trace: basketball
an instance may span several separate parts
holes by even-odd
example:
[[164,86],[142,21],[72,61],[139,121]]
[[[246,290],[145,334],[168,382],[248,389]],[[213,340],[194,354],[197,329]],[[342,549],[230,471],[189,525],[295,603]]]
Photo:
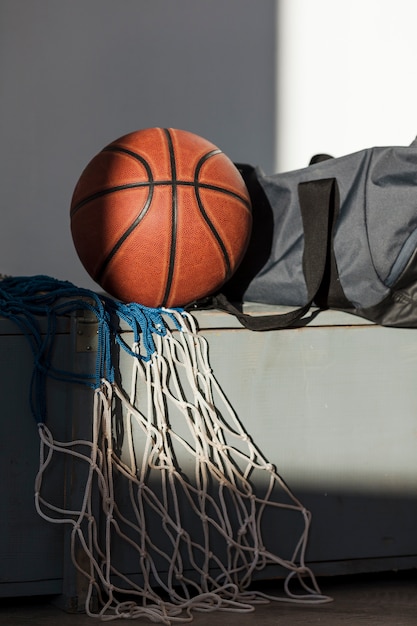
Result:
[[220,149],[205,139],[188,131],[174,129],[150,128],[130,133],[107,145],[86,166],[74,189],[70,210],[72,239],[81,263],[92,278],[107,293],[123,302],[137,302],[149,307],[182,307],[217,291],[234,273],[242,259],[250,237],[252,218],[249,194],[237,167]]

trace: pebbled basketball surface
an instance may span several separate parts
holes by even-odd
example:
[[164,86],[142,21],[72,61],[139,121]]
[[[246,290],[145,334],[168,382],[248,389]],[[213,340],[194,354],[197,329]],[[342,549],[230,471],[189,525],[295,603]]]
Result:
[[149,306],[182,306],[207,295],[220,287],[233,273],[241,261],[249,239],[252,219],[249,196],[244,182],[236,167],[220,149],[205,139],[187,131],[157,128],[141,130],[124,136],[108,145],[87,165],[75,188],[71,204],[71,227],[74,243],[81,261],[93,279],[112,295],[126,301],[135,300]]

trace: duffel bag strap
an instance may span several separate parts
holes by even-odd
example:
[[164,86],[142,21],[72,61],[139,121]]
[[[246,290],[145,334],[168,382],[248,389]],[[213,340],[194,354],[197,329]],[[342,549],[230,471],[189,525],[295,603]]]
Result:
[[255,331],[277,330],[291,327],[301,320],[309,310],[322,284],[329,258],[331,241],[333,218],[337,210],[338,197],[337,182],[335,178],[330,178],[303,182],[298,185],[298,192],[304,232],[303,270],[307,287],[308,299],[307,303],[301,307],[282,314],[262,315],[252,315],[245,313],[237,306],[231,303],[223,293],[215,295],[211,300],[211,307],[226,311],[236,317],[245,328]]

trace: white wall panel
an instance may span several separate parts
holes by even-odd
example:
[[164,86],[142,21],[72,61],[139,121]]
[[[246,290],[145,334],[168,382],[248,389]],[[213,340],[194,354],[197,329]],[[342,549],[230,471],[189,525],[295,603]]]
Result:
[[414,0],[280,0],[278,16],[278,95],[277,170],[284,171],[305,167],[314,153],[325,152],[338,156],[376,145],[409,145],[417,133],[417,86],[416,79],[417,39],[415,33],[417,4]]

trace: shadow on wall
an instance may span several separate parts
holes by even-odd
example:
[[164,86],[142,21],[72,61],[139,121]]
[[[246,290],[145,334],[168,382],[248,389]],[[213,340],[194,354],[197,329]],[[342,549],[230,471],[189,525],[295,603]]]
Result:
[[74,1],[70,3],[55,3],[45,0],[25,6],[24,16],[14,0],[3,0],[0,9],[0,32],[4,54],[0,60],[0,79],[2,87],[1,114],[6,123],[0,125],[0,141],[4,147],[1,166],[3,211],[0,235],[0,272],[17,275],[42,273],[73,281],[81,286],[94,287],[76,255],[69,230],[69,208],[72,192],[83,168],[94,155],[112,140],[136,129],[155,126],[183,128],[205,137],[221,148],[232,160],[260,165],[268,174],[274,171],[276,99],[276,0],[265,0],[260,4],[245,0],[204,0],[197,4],[191,0],[173,2],[136,0],[126,0],[121,7],[112,0]]

